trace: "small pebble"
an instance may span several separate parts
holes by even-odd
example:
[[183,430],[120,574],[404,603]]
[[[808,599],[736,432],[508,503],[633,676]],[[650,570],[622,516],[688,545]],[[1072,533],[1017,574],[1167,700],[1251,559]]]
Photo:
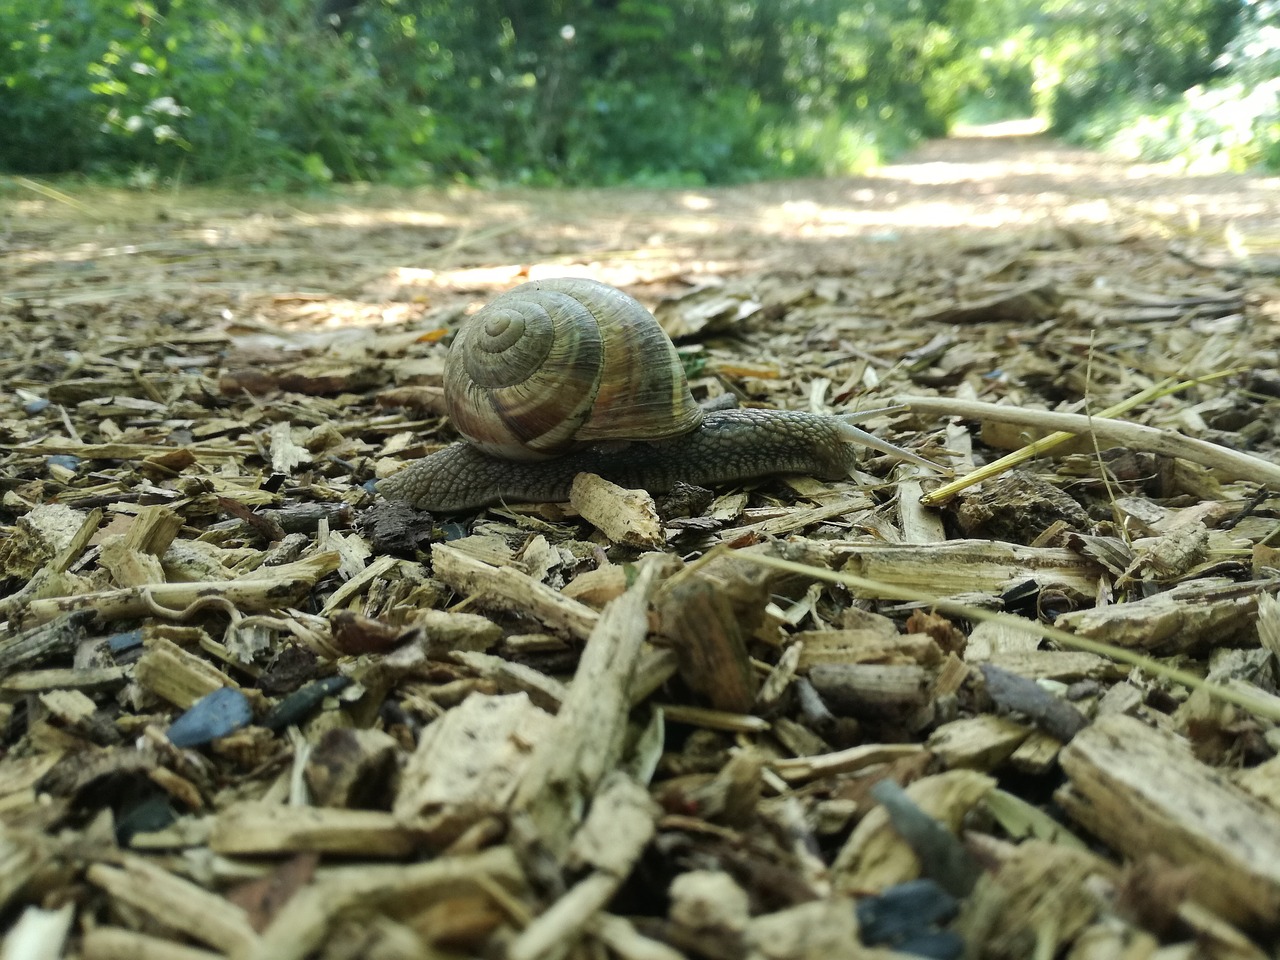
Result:
[[46,466],[51,469],[58,469],[67,471],[71,473],[77,473],[81,465],[81,458],[71,455],[52,455],[46,459]]
[[937,927],[953,918],[959,910],[959,901],[932,879],[920,879],[891,887],[878,896],[867,897],[858,901],[856,909],[862,940],[869,945],[887,945],[899,952],[941,959],[959,956],[964,945],[960,938]]
[[111,653],[117,655],[140,647],[143,641],[141,629],[111,635],[107,640],[107,644]]
[[170,741],[175,747],[184,748],[199,746],[228,735],[245,726],[252,720],[252,710],[246,697],[239,690],[225,686],[200,699],[171,725],[167,734]]
[[116,825],[116,838],[119,845],[128,846],[135,834],[154,832],[170,826],[177,818],[166,794],[154,794],[132,805],[127,805],[121,812]]
[[282,730],[301,721],[327,697],[338,692],[350,684],[350,678],[343,676],[334,676],[310,683],[287,696],[268,712],[261,724],[272,731]]

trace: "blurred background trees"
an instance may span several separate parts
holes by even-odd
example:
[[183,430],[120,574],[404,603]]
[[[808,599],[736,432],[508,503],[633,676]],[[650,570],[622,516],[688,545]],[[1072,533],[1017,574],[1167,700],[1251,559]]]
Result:
[[1158,158],[1180,157],[1202,168],[1280,167],[1280,0],[1130,0],[1123,4],[1056,0],[618,0],[176,0],[7,0],[0,12],[0,169],[30,174],[81,173],[138,182],[221,180],[288,188],[336,181],[702,184],[857,171],[960,122],[983,122],[1039,114],[1057,133]]

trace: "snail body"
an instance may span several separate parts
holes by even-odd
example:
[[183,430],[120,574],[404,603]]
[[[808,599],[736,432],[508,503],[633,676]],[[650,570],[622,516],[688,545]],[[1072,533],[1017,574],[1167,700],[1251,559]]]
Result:
[[566,279],[526,283],[498,297],[462,326],[446,360],[445,391],[448,414],[464,440],[415,462],[377,485],[384,496],[437,512],[461,511],[504,501],[567,501],[574,476],[582,472],[596,473],[623,486],[665,493],[680,481],[706,486],[777,474],[807,474],[833,480],[846,476],[856,461],[856,445],[869,446],[927,466],[932,464],[853,426],[845,416],[778,410],[740,409],[704,412],[691,395],[673,344],[651,314],[625,293],[592,280]]

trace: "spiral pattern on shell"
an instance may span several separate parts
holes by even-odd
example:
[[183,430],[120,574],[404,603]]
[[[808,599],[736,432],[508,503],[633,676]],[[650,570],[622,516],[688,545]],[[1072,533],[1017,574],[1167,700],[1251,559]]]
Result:
[[702,421],[702,412],[690,392],[674,347],[653,316],[631,297],[607,285],[585,279],[558,279],[526,283],[496,298],[466,322],[456,336],[445,365],[445,391],[449,416],[457,430],[480,450],[505,459],[544,459],[585,444],[610,440],[655,440],[690,432]]

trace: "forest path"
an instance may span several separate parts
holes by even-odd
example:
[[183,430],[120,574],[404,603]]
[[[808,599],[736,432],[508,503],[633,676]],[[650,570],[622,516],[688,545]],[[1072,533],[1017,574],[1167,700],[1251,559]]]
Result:
[[1008,125],[932,142],[868,176],[778,181],[732,187],[681,189],[452,189],[342,188],[311,197],[191,187],[143,192],[90,187],[51,187],[15,179],[0,189],[0,296],[5,304],[136,303],[139,299],[239,311],[250,302],[261,320],[318,319],[327,301],[330,316],[347,322],[395,320],[504,287],[525,274],[586,273],[619,285],[656,284],[746,273],[850,273],[865,263],[938,244],[967,246],[1036,241],[1027,231],[1090,231],[1090,243],[1124,243],[1127,237],[1164,238],[1193,250],[1225,250],[1229,236],[1260,236],[1272,246],[1280,216],[1280,179],[1248,175],[1190,175],[1173,166],[1129,163]]

